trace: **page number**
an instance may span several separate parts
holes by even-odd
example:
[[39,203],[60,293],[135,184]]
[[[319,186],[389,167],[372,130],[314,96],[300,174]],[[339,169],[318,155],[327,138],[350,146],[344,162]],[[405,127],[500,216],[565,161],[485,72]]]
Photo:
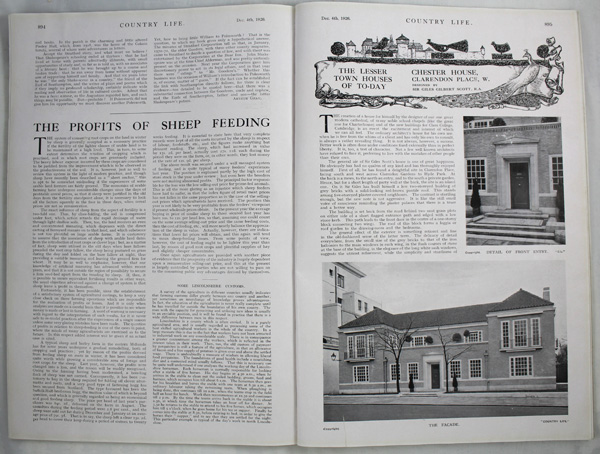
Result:
[[546,26],[550,26],[554,25],[550,22],[545,22],[544,26],[545,25]]
[[44,29],[47,27],[44,25],[38,25],[37,28],[40,29]]

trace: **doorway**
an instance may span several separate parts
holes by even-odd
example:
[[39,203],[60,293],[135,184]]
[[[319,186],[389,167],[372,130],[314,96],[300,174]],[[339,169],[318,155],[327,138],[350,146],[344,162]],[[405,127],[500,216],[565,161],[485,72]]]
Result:
[[510,163],[510,177],[511,199],[511,208],[516,209],[530,209],[529,196],[529,163],[525,162]]
[[440,364],[438,363],[434,363],[430,365],[431,369],[431,388],[434,389],[440,389]]

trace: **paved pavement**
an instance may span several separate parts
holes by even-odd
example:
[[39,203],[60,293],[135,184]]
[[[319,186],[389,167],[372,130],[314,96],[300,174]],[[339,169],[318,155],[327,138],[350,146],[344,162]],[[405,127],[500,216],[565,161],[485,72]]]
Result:
[[324,405],[414,405],[475,406],[473,405],[536,407],[544,406],[555,407],[568,407],[568,392],[491,392],[469,393],[465,392],[453,393],[417,393],[362,395],[324,395]]

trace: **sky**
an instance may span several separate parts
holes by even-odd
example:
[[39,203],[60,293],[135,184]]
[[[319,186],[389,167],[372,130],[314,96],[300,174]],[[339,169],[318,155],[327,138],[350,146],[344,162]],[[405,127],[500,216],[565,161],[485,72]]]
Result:
[[566,340],[566,297],[565,266],[563,261],[512,261],[470,262],[351,262],[367,275],[360,281],[360,293],[380,303],[382,308],[391,313],[409,312],[503,301],[521,288],[541,298],[544,287],[550,287],[550,300],[555,304],[556,310],[555,323],[556,337]]

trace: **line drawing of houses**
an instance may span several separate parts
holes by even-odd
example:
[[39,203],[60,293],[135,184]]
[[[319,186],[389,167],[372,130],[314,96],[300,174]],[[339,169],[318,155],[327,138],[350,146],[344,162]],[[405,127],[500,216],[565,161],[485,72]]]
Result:
[[[380,58],[403,59],[435,59],[440,53],[428,46],[414,40],[411,40],[403,34],[401,34],[395,38],[391,35],[387,37],[373,39],[369,37],[365,38],[361,44],[360,48],[351,40],[346,43],[346,58]],[[443,54],[446,57],[451,57],[460,60],[484,60],[486,52],[485,47],[481,46],[478,50],[463,52],[459,50],[451,49]]]

